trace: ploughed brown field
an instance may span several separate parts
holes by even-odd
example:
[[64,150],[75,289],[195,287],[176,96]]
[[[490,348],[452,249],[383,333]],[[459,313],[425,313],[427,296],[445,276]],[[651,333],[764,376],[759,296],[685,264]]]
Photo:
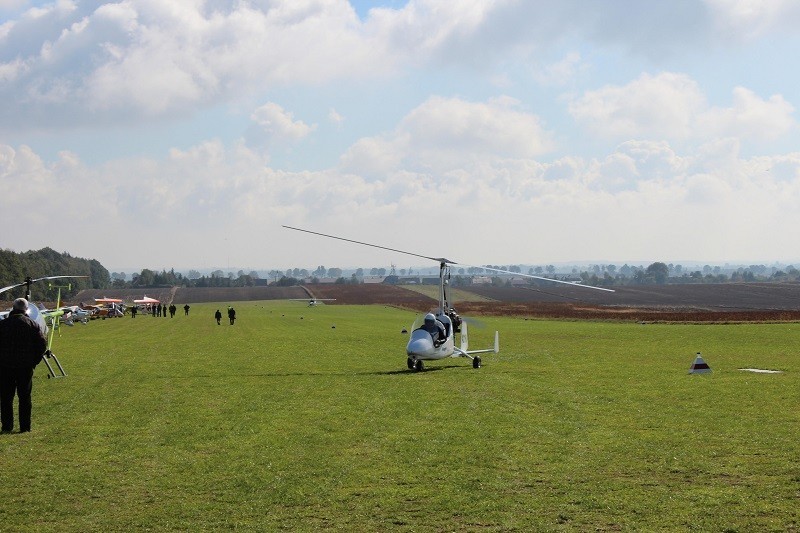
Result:
[[[751,283],[618,286],[613,293],[578,287],[543,283],[537,286],[509,287],[481,287],[459,288],[493,300],[453,302],[459,314],[579,319],[610,319],[640,321],[724,321],[800,321],[800,283]],[[424,312],[436,307],[436,300],[400,286],[376,284],[345,285],[341,284],[312,284],[301,287],[174,288],[139,290],[84,290],[71,300],[89,303],[95,298],[106,297],[121,298],[127,302],[145,295],[181,306],[186,303],[221,302],[316,298],[335,299],[324,303],[329,305],[348,304],[384,304]]]

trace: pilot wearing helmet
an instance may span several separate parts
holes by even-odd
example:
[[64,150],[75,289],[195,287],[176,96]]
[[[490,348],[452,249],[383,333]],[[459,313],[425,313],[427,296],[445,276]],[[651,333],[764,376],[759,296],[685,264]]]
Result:
[[423,325],[421,328],[428,332],[433,337],[434,345],[436,348],[446,341],[446,331],[444,325],[437,319],[433,313],[429,313],[425,316]]

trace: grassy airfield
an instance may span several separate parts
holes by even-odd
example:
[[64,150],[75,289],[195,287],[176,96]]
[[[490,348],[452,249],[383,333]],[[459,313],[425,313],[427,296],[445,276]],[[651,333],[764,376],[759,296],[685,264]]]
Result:
[[[485,355],[483,369],[473,370],[467,359],[428,363],[425,373],[406,372],[403,327],[411,324],[414,314],[381,306],[307,306],[298,302],[237,303],[237,325],[217,325],[212,317],[217,305],[192,305],[190,317],[114,319],[64,329],[54,348],[69,376],[49,381],[43,364],[36,369],[32,433],[0,435],[4,492],[0,501],[0,528],[18,531],[243,530],[521,530],[643,530],[793,531],[800,529],[800,324],[726,325],[652,325],[483,318],[488,328],[471,330],[472,348],[490,346],[495,328],[500,331],[501,353]],[[698,350],[714,370],[712,375],[686,375]],[[746,367],[783,370],[783,374],[767,375],[738,371]]]

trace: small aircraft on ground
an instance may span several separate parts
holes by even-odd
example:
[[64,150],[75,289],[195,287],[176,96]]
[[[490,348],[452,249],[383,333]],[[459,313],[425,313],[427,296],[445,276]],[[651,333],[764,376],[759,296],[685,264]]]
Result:
[[65,324],[72,326],[76,321],[82,324],[87,324],[91,315],[90,311],[83,309],[77,305],[73,305],[71,306],[63,306],[59,309],[64,311],[64,316],[62,320]]
[[309,299],[298,298],[296,299],[290,299],[290,301],[307,301],[309,307],[316,306],[321,304],[321,302],[328,301],[334,301],[337,299],[329,298],[315,298],[313,297]]
[[[33,279],[30,277],[26,277],[25,281],[11,286],[0,288],[0,294],[22,286],[26,286],[25,298],[29,301],[28,310],[28,315],[39,327],[47,338],[47,348],[43,356],[43,360],[48,369],[48,378],[66,377],[66,374],[58,359],[52,351],[52,345],[55,331],[58,327],[59,322],[65,314],[64,310],[60,308],[60,303],[61,287],[58,287],[58,291],[57,304],[55,310],[47,311],[42,311],[35,304],[31,302],[31,285],[39,281],[68,278],[86,278],[89,276],[49,276]],[[47,360],[53,358],[61,374],[60,376],[56,374]],[[5,319],[9,312],[2,312],[0,315],[0,320]],[[50,321],[51,327],[47,326]]]
[[[426,314],[421,321],[417,319],[414,323],[409,341],[406,348],[407,358],[407,366],[410,370],[419,371],[424,370],[424,360],[437,360],[451,357],[455,358],[464,357],[471,360],[474,368],[481,368],[480,353],[499,353],[499,332],[495,332],[494,346],[486,349],[468,350],[468,327],[452,306],[448,294],[451,265],[470,266],[443,258],[437,258],[373,244],[283,225],[284,228],[413,256],[438,262],[440,266],[439,283],[439,306],[434,312]],[[575,286],[602,291],[615,292],[611,289],[579,284],[572,282],[559,280],[487,267],[478,267],[491,271]],[[455,333],[460,333],[460,343],[456,347],[455,340]]]
[[105,297],[101,298],[95,298],[95,302],[96,302],[94,315],[102,319],[120,317],[124,315],[125,307],[122,299]]

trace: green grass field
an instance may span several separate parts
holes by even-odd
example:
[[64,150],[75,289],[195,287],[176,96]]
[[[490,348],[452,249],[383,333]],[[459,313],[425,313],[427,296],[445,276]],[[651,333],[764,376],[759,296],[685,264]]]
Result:
[[[407,372],[402,329],[415,319],[412,313],[381,306],[306,306],[299,302],[237,303],[237,324],[217,326],[212,317],[216,305],[193,305],[190,317],[114,319],[64,329],[54,348],[69,376],[49,381],[43,364],[36,369],[32,433],[0,435],[0,456],[4,490],[0,502],[0,531],[261,530],[444,531],[619,530],[788,531],[800,530],[800,324],[728,325],[652,325],[483,318],[488,328],[470,331],[473,348],[491,345],[494,328],[500,331],[501,354],[486,354],[478,371],[462,358],[429,363],[424,373]],[[714,370],[711,375],[687,375],[698,350]],[[783,374],[763,375],[737,370],[748,367],[784,370]]]

